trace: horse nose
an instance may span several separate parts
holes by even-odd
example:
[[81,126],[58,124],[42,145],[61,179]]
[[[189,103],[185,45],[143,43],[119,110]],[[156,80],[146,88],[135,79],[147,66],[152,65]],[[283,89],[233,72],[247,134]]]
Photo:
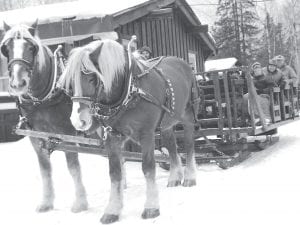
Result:
[[76,130],[83,130],[87,123],[87,122],[81,119],[77,120],[79,119],[75,120],[71,120],[72,123]]

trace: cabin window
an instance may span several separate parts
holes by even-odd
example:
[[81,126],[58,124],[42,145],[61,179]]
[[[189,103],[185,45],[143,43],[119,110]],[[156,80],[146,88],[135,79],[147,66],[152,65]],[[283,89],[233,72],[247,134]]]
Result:
[[188,62],[191,67],[193,72],[196,73],[198,72],[197,65],[197,53],[194,51],[190,51],[189,49],[188,56]]

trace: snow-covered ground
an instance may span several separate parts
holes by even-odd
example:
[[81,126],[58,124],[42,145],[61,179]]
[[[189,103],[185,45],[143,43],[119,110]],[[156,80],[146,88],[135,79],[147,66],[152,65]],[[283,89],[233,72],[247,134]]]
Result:
[[[228,224],[232,225],[239,224],[281,224],[296,225],[300,224],[300,181],[299,177],[300,167],[300,134],[299,130],[300,122],[296,122],[279,129],[281,139],[278,143],[264,151],[253,154],[251,158],[236,167],[226,170],[222,170],[213,165],[198,166],[197,186],[190,188],[179,187],[173,188],[166,188],[168,173],[158,167],[157,172],[157,181],[159,185],[161,205],[161,216],[151,220],[144,220],[140,218],[145,197],[145,189],[143,176],[140,163],[127,163],[127,174],[128,188],[125,192],[125,206],[119,224],[131,225],[136,224],[159,224],[164,225],[201,224],[205,225],[216,224]],[[55,209],[51,212],[40,214],[35,213],[35,208],[41,196],[41,188],[39,170],[35,154],[27,138],[18,142],[12,143],[0,144],[0,224],[7,225],[11,224],[46,225],[65,225],[98,224],[108,199],[110,185],[109,180],[107,159],[92,155],[81,155],[80,159],[82,167],[84,183],[87,189],[90,207],[88,211],[77,214],[70,213],[70,209],[73,199],[73,185],[65,164],[63,152],[56,152],[52,154],[53,172],[56,191]]]

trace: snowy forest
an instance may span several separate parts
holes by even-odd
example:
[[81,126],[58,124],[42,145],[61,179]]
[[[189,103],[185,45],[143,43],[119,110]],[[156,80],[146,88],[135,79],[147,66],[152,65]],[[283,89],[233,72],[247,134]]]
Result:
[[[236,57],[244,64],[248,64],[255,61],[259,61],[265,63],[270,59],[279,54],[283,55],[287,58],[287,62],[295,68],[299,74],[300,70],[299,65],[299,39],[300,17],[300,2],[297,0],[292,0],[280,1],[279,7],[275,10],[272,5],[276,1],[268,0],[263,1],[251,0],[219,0],[217,8],[217,20],[213,27],[213,35],[216,41],[219,51],[217,58],[232,57]],[[260,1],[260,5],[256,4]]]

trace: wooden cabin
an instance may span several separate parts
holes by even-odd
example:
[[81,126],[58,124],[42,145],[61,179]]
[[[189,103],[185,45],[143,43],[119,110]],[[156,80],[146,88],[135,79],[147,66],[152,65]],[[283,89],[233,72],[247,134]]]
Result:
[[[153,57],[162,56],[176,56],[184,59],[192,66],[194,73],[204,71],[204,63],[208,56],[215,54],[216,50],[214,41],[208,31],[208,26],[202,24],[191,8],[185,0],[129,0],[125,1],[111,0],[104,5],[102,1],[94,1],[92,5],[85,1],[79,1],[37,6],[2,12],[0,12],[0,31],[2,23],[1,18],[10,25],[21,23],[32,24],[38,17],[39,21],[38,32],[43,43],[47,45],[53,50],[61,43],[64,47],[64,51],[66,56],[73,47],[81,46],[97,39],[108,38],[118,39],[122,44],[127,45],[132,35],[137,35],[137,41],[132,48],[139,48],[145,45],[151,48]],[[0,55],[0,92],[7,92],[8,78],[6,75],[7,67],[6,59]],[[6,130],[5,138],[9,136],[6,132],[10,132],[6,125],[0,125],[2,138]],[[0,108],[0,116],[8,113],[8,111]],[[13,115],[12,108],[9,113]],[[0,32],[0,42],[2,37]],[[16,124],[14,120],[11,124]],[[16,109],[13,113],[17,114]]]
[[[96,39],[102,38],[103,33],[109,33],[115,30],[119,35],[119,40],[126,45],[132,35],[136,35],[138,39],[135,47],[139,48],[146,45],[152,49],[153,57],[164,55],[171,55],[180,57],[190,63],[196,73],[204,70],[204,62],[211,54],[215,54],[216,50],[214,41],[208,31],[208,26],[201,24],[199,19],[185,0],[131,0],[125,1],[111,0],[104,5],[102,1],[99,1],[99,6],[95,5],[98,1],[93,1],[94,4],[87,4],[90,2],[81,1],[69,2],[31,7],[9,11],[0,12],[0,26],[2,26],[1,18],[5,18],[6,22],[11,25],[19,23],[33,23],[38,17],[39,21],[39,35],[43,42],[53,48],[58,44],[63,44],[67,54],[72,47],[76,47],[87,43]],[[0,77],[5,75],[3,59],[0,59],[1,63]],[[0,81],[0,91],[3,91],[4,81]]]

